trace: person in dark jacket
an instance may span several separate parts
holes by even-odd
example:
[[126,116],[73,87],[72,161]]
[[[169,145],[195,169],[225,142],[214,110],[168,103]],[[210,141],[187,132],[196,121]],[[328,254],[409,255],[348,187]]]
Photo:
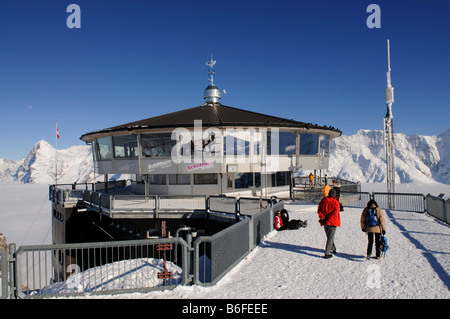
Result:
[[340,204],[340,211],[344,211],[342,203],[341,204],[340,199],[341,185],[338,181],[334,180],[332,181],[333,183],[333,189],[337,190],[336,191],[336,197]]
[[340,206],[339,202],[336,198],[336,192],[333,188],[329,192],[327,197],[323,197],[319,204],[317,212],[319,216],[319,222],[324,228],[327,237],[327,241],[325,249],[325,254],[324,258],[332,258],[331,252],[336,253],[336,247],[334,243],[334,238],[336,230],[340,225]]
[[[379,259],[381,253],[380,246],[380,240],[381,234],[385,234],[386,227],[384,215],[382,209],[378,205],[376,201],[372,199],[373,200],[369,200],[361,215],[360,222],[361,228],[363,232],[367,232],[368,239],[367,254],[366,259],[370,259],[371,257],[374,238],[375,236],[376,258]],[[377,224],[374,226],[367,225],[368,217],[370,210],[374,210]]]
[[297,229],[301,227],[307,227],[307,220],[303,221],[294,219],[290,220],[289,215],[286,209],[282,209],[281,212],[281,218],[283,222],[283,226],[284,225],[289,229]]

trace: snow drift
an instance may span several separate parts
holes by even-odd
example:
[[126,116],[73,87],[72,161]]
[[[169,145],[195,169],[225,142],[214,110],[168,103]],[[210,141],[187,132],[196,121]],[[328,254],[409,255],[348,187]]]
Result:
[[[163,285],[164,279],[158,279],[158,273],[164,270],[163,259],[145,258],[138,258],[131,260],[123,260],[92,268],[82,272],[75,273],[68,277],[66,281],[55,283],[43,288],[38,292],[42,295],[53,295],[74,293],[119,290],[128,290],[142,288],[150,288]],[[166,262],[166,270],[173,272],[173,278],[167,279],[167,285],[176,285],[181,283],[182,279],[182,269],[171,262]]]

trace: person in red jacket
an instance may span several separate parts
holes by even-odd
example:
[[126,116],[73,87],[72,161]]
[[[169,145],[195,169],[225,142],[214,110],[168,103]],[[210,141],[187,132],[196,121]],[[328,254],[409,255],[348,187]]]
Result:
[[278,231],[280,231],[286,229],[286,226],[283,225],[283,221],[281,217],[281,212],[277,210],[274,222],[274,228]]
[[327,237],[327,241],[325,249],[325,254],[324,258],[332,258],[331,252],[336,253],[336,247],[334,243],[334,237],[336,232],[336,228],[340,226],[340,206],[339,202],[336,197],[336,190],[332,189],[329,192],[327,197],[323,197],[319,204],[317,212],[319,216],[319,222],[324,228]]

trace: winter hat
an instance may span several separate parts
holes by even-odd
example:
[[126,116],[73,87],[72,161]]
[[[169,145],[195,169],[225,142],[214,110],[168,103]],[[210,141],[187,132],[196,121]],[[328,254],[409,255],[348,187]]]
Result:
[[332,196],[335,197],[336,195],[336,190],[334,189],[330,189],[329,194],[328,192],[328,196]]

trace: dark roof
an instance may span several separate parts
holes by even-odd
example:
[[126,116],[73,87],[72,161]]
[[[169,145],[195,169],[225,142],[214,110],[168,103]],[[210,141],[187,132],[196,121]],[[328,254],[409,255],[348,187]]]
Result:
[[202,120],[202,127],[243,126],[255,126],[259,127],[263,126],[280,127],[296,127],[310,129],[323,129],[333,131],[340,135],[341,131],[333,127],[324,126],[320,126],[316,124],[306,123],[263,114],[223,105],[219,103],[205,103],[203,105],[138,121],[132,122],[84,134],[79,138],[86,141],[88,136],[92,135],[122,131],[130,131],[139,129],[173,128],[182,127],[194,127],[194,120]]

